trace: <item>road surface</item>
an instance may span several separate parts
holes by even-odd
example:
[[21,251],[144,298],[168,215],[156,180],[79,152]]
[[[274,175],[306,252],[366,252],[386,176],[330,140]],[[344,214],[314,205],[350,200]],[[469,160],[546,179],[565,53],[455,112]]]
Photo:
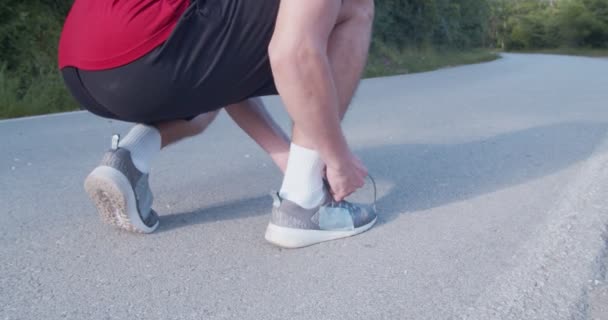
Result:
[[[579,57],[506,54],[498,61],[419,74],[367,80],[362,83],[344,125],[350,143],[378,181],[380,222],[373,230],[360,236],[297,250],[282,250],[263,241],[271,204],[270,191],[280,186],[281,175],[264,154],[223,114],[206,134],[165,150],[154,164],[151,185],[155,193],[155,207],[161,216],[161,228],[152,235],[131,234],[103,226],[82,188],[83,179],[99,161],[114,132],[125,133],[129,125],[80,112],[0,122],[0,319],[509,319],[608,319],[608,288],[606,284],[606,228],[608,220],[608,60]],[[268,98],[269,108],[287,129],[289,122],[277,98]],[[369,199],[369,187],[356,194],[358,199]]]

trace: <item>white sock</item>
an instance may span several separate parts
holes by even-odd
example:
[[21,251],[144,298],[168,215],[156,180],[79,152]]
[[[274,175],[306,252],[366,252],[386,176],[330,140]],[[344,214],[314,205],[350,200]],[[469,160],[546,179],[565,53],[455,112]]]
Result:
[[286,171],[281,189],[279,194],[283,198],[293,202],[306,209],[311,209],[321,204],[325,196],[323,181],[323,173],[324,165],[317,151],[305,148],[292,143],[290,147],[290,152]]
[[154,157],[160,152],[161,146],[161,139],[160,132],[154,127],[141,124],[136,124],[129,132],[119,143],[119,147],[129,150],[134,164],[137,169],[144,173],[150,173],[150,165]]

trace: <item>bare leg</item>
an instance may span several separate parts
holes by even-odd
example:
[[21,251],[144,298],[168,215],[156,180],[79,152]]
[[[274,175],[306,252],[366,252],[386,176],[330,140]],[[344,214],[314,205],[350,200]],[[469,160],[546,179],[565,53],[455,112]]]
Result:
[[[239,103],[230,105],[225,108],[228,113],[235,122],[269,154],[277,166],[284,172],[286,167],[289,148],[289,138],[273,120],[266,110],[261,98],[254,98]],[[202,114],[189,121],[185,120],[178,120],[159,123],[154,125],[159,131],[161,135],[161,144],[163,148],[180,140],[197,135],[203,132],[216,117],[220,111],[213,112]]]
[[254,98],[235,104],[227,106],[226,110],[233,120],[253,139],[269,154],[277,166],[285,173],[289,151],[289,139],[283,131],[274,121],[264,106],[262,99],[258,98]]
[[158,123],[154,125],[159,131],[161,135],[161,148],[164,148],[183,139],[197,135],[203,132],[216,117],[220,111],[215,111],[207,113],[198,116],[189,121],[187,120],[177,120]]
[[[339,119],[337,107],[339,101],[328,55],[328,41],[338,19],[341,8],[341,0],[314,0],[301,4],[297,1],[281,1],[274,33],[269,48],[270,61],[278,90],[290,116],[295,123],[293,131],[292,141],[298,145],[308,149],[316,149],[335,162],[338,162],[339,155],[348,153],[346,142],[338,125]],[[331,150],[337,146],[341,149],[336,151]]]
[[339,111],[341,118],[343,118],[360,81],[363,70],[366,65],[371,38],[374,9],[374,4],[373,0],[344,0],[338,20],[338,23],[332,33],[329,40],[328,51],[329,58],[340,102]]
[[[298,180],[307,175],[316,186],[321,179],[317,171],[319,160],[327,166],[326,174],[335,199],[339,201],[353,192],[364,184],[367,171],[361,162],[351,153],[340,125],[340,121],[359,81],[361,70],[365,62],[369,45],[369,36],[364,37],[365,43],[358,43],[354,46],[363,47],[354,53],[363,52],[363,56],[353,59],[360,62],[354,72],[347,73],[351,78],[339,92],[337,82],[345,80],[335,75],[337,69],[332,66],[330,56],[330,40],[338,25],[343,25],[345,34],[352,38],[357,38],[355,26],[371,28],[373,4],[370,0],[349,0],[348,6],[341,0],[310,0],[305,2],[287,1],[281,3],[274,33],[269,47],[270,59],[277,85],[287,110],[295,124],[292,138],[294,150],[301,150],[294,159],[307,159],[299,163],[303,166],[307,163],[315,164],[311,170],[291,169],[291,156],[283,185],[296,185]],[[306,173],[296,176],[295,171]],[[285,194],[296,193],[285,190]],[[353,9],[347,10],[351,4]],[[359,14],[367,11],[368,14]]]
[[[366,64],[371,38],[374,10],[374,5],[373,0],[344,0],[344,1],[339,13],[337,22],[329,37],[328,50],[329,62],[332,69],[332,73],[339,100],[338,112],[341,120],[343,118],[350,104],[351,100],[360,81],[361,75]],[[311,148],[315,145],[305,137],[295,125],[293,131],[293,141],[301,145]]]

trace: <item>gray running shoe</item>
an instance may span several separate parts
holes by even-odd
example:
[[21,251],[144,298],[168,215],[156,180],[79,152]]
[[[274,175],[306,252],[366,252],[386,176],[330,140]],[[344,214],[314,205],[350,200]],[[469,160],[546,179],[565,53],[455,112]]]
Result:
[[273,193],[273,207],[271,220],[267,228],[265,236],[266,240],[275,245],[286,248],[300,248],[326,241],[353,236],[369,230],[377,220],[376,206],[356,205],[346,201],[336,202],[327,192],[325,202],[318,207],[308,210],[288,200],[281,198],[278,193]]
[[85,180],[85,189],[98,211],[104,222],[129,231],[141,233],[151,233],[159,226],[158,214],[152,209],[153,196],[148,183],[148,174],[144,174],[137,169],[133,163],[130,152],[126,149],[118,148],[119,135],[113,137],[112,149],[107,152],[98,167],[93,170]]

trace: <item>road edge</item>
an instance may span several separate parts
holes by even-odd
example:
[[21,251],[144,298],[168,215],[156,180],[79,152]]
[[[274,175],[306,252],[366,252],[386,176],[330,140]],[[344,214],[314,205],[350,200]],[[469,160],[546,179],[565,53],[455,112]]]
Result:
[[565,189],[559,202],[548,213],[548,223],[539,228],[538,235],[525,243],[513,258],[522,262],[499,276],[472,305],[458,313],[461,319],[587,319],[589,311],[588,304],[588,294],[594,279],[602,269],[602,256],[608,253],[607,243],[608,231],[608,147],[608,135],[602,141],[587,160],[579,164],[576,177]]

